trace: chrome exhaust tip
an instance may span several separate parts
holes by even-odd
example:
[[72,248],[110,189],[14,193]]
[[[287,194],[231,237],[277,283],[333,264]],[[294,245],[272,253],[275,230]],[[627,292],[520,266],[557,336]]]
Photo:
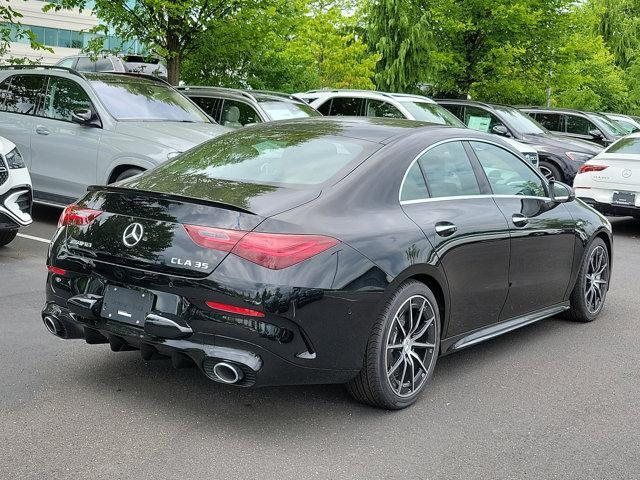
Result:
[[60,330],[59,322],[54,318],[50,316],[45,316],[43,319],[44,324],[48,331],[52,334],[56,336],[59,336]]
[[234,384],[239,382],[243,378],[243,374],[242,370],[238,367],[234,365],[224,362],[220,362],[215,364],[213,368],[213,372],[217,380],[223,383],[230,384]]

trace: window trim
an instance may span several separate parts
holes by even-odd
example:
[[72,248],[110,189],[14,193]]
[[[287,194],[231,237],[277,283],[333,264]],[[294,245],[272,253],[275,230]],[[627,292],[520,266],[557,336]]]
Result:
[[[466,195],[446,197],[439,197],[409,200],[401,200],[401,193],[409,171],[418,160],[425,154],[432,149],[440,145],[451,142],[458,141],[462,142],[472,167],[477,176],[475,165],[479,163],[476,155],[470,157],[467,151],[465,142],[481,142],[493,145],[513,154],[508,148],[496,142],[486,139],[467,137],[453,137],[433,143],[418,153],[413,159],[405,171],[398,192],[398,201],[401,206],[405,205],[425,203],[439,201],[455,200],[456,199],[465,200],[477,198],[503,198],[534,199],[550,201],[550,197],[515,195],[507,195],[482,193],[478,195]],[[543,183],[547,191],[549,187],[545,178],[531,165],[525,160],[515,155],[513,155],[525,164]],[[484,181],[489,183],[483,169],[482,174]],[[479,185],[481,190],[484,188],[479,179]]]

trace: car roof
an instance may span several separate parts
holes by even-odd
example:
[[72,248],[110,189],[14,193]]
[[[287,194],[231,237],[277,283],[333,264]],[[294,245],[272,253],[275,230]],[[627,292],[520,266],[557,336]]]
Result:
[[515,109],[517,108],[510,105],[497,103],[490,103],[472,100],[462,99],[453,99],[443,98],[441,99],[433,99],[437,103],[446,103],[464,105],[476,106],[488,108],[490,109],[498,107],[503,108],[511,108]]
[[294,130],[301,130],[316,132],[320,135],[329,135],[333,134],[378,143],[388,143],[393,140],[416,133],[420,129],[450,129],[454,127],[405,119],[374,117],[348,117],[329,116],[325,117],[312,117],[301,119],[282,120],[257,124],[246,128],[262,130],[262,129],[281,128],[285,126]]
[[597,112],[584,111],[575,109],[566,108],[542,107],[534,106],[532,107],[522,107],[519,109],[526,111],[535,111],[546,112],[561,113],[580,114],[585,115],[589,114],[602,115],[604,114]]
[[0,66],[0,72],[9,72],[8,75],[17,74],[33,74],[61,76],[69,75],[82,78],[89,81],[102,80],[111,83],[161,83],[170,86],[167,81],[158,76],[128,72],[83,72],[70,68],[53,65],[9,65],[7,66]]
[[310,90],[306,92],[295,94],[301,98],[321,98],[339,96],[347,96],[351,94],[354,94],[361,97],[373,98],[383,100],[393,99],[398,101],[405,99],[424,102],[427,103],[436,103],[430,98],[425,96],[414,94],[394,93],[370,90],[362,89],[320,89],[318,90]]
[[258,101],[262,100],[279,101],[302,103],[306,103],[301,99],[292,94],[261,90],[249,90],[208,86],[181,86],[177,89],[186,94],[199,94],[204,96],[211,95],[211,96],[220,95],[247,100]]

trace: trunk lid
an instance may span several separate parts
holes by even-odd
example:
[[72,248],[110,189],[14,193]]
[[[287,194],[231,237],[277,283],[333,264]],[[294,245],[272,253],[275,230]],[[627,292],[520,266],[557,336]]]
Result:
[[588,164],[599,165],[605,165],[608,167],[604,170],[591,172],[591,179],[602,187],[609,187],[615,189],[622,189],[628,191],[640,192],[640,160],[637,159],[637,155],[631,155],[626,160],[624,155],[614,155],[610,156],[602,154],[596,158],[589,161]]

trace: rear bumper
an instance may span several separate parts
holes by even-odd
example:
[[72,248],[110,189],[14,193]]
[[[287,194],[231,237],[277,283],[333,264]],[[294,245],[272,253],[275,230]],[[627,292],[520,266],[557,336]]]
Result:
[[611,216],[627,216],[640,217],[640,206],[623,205],[611,204],[613,203],[599,201],[593,198],[587,197],[579,196],[580,200],[584,201],[585,203],[604,215]]

